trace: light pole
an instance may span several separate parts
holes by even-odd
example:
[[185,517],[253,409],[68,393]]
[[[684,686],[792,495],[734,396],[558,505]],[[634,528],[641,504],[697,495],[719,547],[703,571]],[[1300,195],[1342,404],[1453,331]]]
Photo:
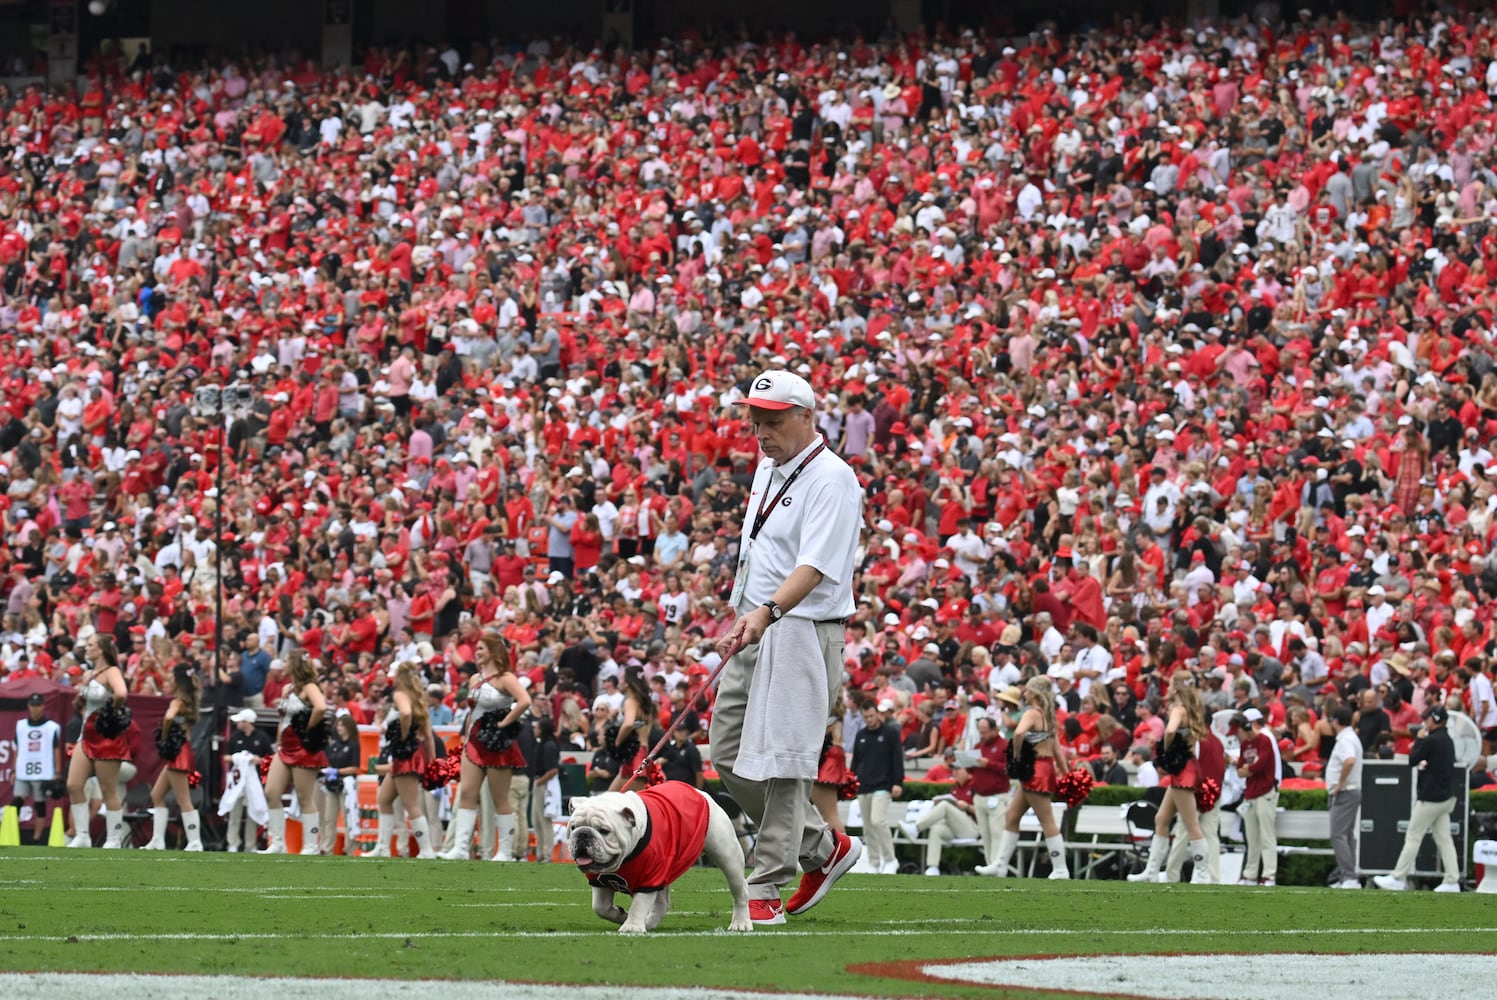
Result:
[[[224,497],[224,470],[227,460],[230,427],[233,419],[249,411],[254,401],[254,392],[251,386],[236,383],[201,387],[194,391],[194,407],[199,414],[214,417],[219,437],[215,479],[214,556],[215,589],[213,682],[216,689],[221,683],[223,648],[223,585],[222,568]],[[219,742],[223,724],[218,714],[222,705],[214,704],[212,713],[207,713],[212,741],[211,750],[204,763],[201,790],[204,813],[212,813],[209,808],[211,791],[216,785],[214,769],[219,755]]]

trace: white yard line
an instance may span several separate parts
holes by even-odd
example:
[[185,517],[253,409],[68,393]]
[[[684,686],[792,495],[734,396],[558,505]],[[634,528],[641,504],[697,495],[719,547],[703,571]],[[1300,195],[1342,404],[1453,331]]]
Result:
[[[765,1000],[771,994],[706,988],[589,986],[426,980],[408,981],[375,979],[271,978],[98,974],[16,973],[0,975],[0,994],[34,1000],[74,1000],[83,995],[105,996],[113,1000],[154,1000],[174,996],[209,996],[222,1000],[283,1000],[287,996],[314,996],[321,1000],[408,1000],[413,996],[439,996],[444,1000]],[[867,1000],[853,995],[794,994],[824,1000]]]
[[[30,941],[76,942],[135,941],[213,941],[348,940],[349,932],[279,932],[209,933],[197,932],[105,932],[68,935],[33,935],[0,933],[0,943]],[[1006,937],[1066,938],[1071,937],[1126,939],[1142,936],[1164,940],[1239,933],[1239,929],[1169,928],[1128,929],[1012,928],[993,923],[968,921],[963,924],[973,933],[1000,933]],[[829,922],[825,927],[800,930],[767,927],[755,933],[785,937],[917,937],[946,932],[883,928],[856,928]],[[1251,931],[1254,937],[1319,938],[1350,936],[1428,936],[1431,932],[1426,928],[1322,928],[1300,929],[1275,928]],[[389,940],[493,938],[496,932],[489,930],[357,932],[356,938]],[[613,931],[600,920],[598,929],[503,932],[505,938],[543,938],[566,937],[589,938]],[[714,937],[726,932],[717,930],[699,931],[672,930],[667,927],[651,933],[651,937]],[[1497,927],[1464,927],[1461,934],[1497,934]]]

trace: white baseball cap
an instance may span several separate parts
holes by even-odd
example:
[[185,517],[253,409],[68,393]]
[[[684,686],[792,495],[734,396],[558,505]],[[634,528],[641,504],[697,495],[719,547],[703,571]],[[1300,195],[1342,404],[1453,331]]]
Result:
[[231,716],[230,721],[235,723],[254,722],[257,720],[257,714],[254,709],[245,708]]
[[815,405],[814,393],[810,385],[804,378],[786,370],[768,370],[753,379],[750,394],[741,402],[751,406],[774,410],[782,410],[797,406],[807,409],[813,409]]

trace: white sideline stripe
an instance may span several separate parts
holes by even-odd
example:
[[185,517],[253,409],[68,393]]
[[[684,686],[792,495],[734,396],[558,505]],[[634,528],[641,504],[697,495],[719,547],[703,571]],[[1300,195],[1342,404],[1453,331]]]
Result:
[[[299,884],[280,886],[244,887],[147,886],[95,886],[85,885],[52,887],[48,892],[170,892],[191,893],[196,895],[216,893],[262,895],[277,893],[292,894],[299,898],[315,893],[332,892],[358,887],[346,885],[327,886]],[[390,898],[388,893],[360,893],[346,898]],[[407,891],[430,891],[430,886],[412,886],[407,889],[403,887],[387,887]],[[10,883],[0,882],[0,887]]]
[[[347,940],[351,937],[386,940],[494,938],[497,931],[337,932],[319,933],[246,932],[242,933],[166,932],[108,932],[67,935],[34,935],[0,934],[0,942],[41,941],[63,942],[104,941],[225,941],[334,939]],[[1175,937],[1217,936],[1242,932],[1238,927],[1215,929],[1189,928],[1112,929],[1038,928],[1011,928],[995,923],[964,921],[969,929],[1013,936],[1038,937],[1072,937],[1076,936],[1121,938],[1170,936]],[[1307,929],[1271,928],[1252,931],[1257,937],[1337,937],[1373,934],[1393,936],[1429,935],[1428,928],[1313,928]],[[760,933],[797,937],[925,937],[937,931],[866,929],[830,926],[823,930],[765,930]],[[540,932],[502,932],[504,938],[595,937],[600,933],[611,933],[611,929],[600,925],[598,930],[556,930]],[[714,937],[727,932],[656,930],[651,937]],[[1479,934],[1497,933],[1497,927],[1462,927],[1462,933]]]
[[[499,909],[504,910],[516,908],[543,908],[554,910],[558,909],[558,904],[554,902],[500,902],[482,903],[474,902],[446,904],[446,908],[460,908]],[[681,910],[672,908],[669,912],[669,916],[673,918],[679,916],[716,916],[719,911],[703,911]],[[317,898],[329,898],[323,896]],[[729,912],[724,909],[723,913]]]
[[[341,899],[351,899],[362,900],[391,898],[388,893],[368,894],[360,893],[332,894],[314,890],[316,900]],[[276,893],[261,893],[258,898],[273,899],[289,899],[308,900],[308,892],[304,891]]]
[[[377,1000],[434,994],[445,1000],[766,1000],[774,994],[694,987],[641,987],[422,980],[315,978],[257,978],[233,976],[55,973],[0,973],[0,994],[36,1000],[73,1000],[82,995],[108,996],[113,1000],[158,1000],[165,996],[209,996],[223,1000],[281,1000],[290,995],[316,996],[320,1000]],[[864,997],[825,994],[789,994],[821,1000],[868,1000]]]
[[1018,987],[1025,991],[1059,991],[1096,992],[1157,1000],[1235,1000],[1247,994],[1258,1000],[1301,1000],[1315,984],[1331,984],[1334,995],[1354,996],[1361,1000],[1444,1000],[1463,995],[1490,960],[1489,955],[1444,953],[1331,955],[1299,953],[1266,953],[1262,954],[1065,956],[1057,959],[1020,956],[1000,960],[951,964],[933,963],[922,966],[920,971],[946,982]]

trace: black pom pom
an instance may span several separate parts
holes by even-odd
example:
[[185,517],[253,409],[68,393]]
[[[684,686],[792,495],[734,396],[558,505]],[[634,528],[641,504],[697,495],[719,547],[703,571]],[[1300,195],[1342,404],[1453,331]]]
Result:
[[414,756],[419,750],[422,743],[418,729],[413,726],[408,736],[402,739],[400,732],[400,720],[396,717],[388,723],[384,733],[385,747],[390,756],[395,759],[406,760]]
[[509,749],[518,735],[520,727],[519,720],[508,726],[500,726],[504,713],[496,710],[485,713],[473,728],[472,739],[484,750],[494,753],[501,753]]
[[324,749],[328,738],[328,726],[326,714],[315,727],[308,728],[311,712],[309,707],[297,713],[290,719],[290,726],[296,733],[304,749],[314,753]]
[[174,723],[167,729],[166,735],[158,735],[156,742],[156,748],[158,755],[163,762],[169,762],[176,758],[186,742],[187,734],[183,727]]
[[108,738],[114,738],[123,734],[128,729],[133,715],[128,705],[115,707],[114,703],[110,702],[96,712],[92,719],[96,731],[102,736]]

